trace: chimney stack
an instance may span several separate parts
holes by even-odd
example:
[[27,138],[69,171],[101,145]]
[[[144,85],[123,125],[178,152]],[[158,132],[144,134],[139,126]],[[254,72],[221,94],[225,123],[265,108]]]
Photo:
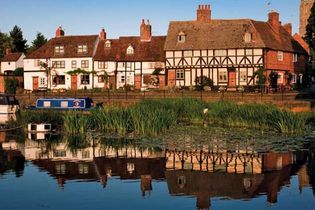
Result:
[[6,55],[12,54],[11,53],[11,48],[6,48]]
[[103,27],[99,35],[101,41],[102,40],[106,40],[107,39],[106,34],[106,32],[104,28]]
[[59,26],[56,31],[56,37],[61,37],[65,35],[65,33],[61,26]]
[[198,6],[197,15],[197,21],[200,22],[207,23],[211,22],[211,10],[210,5],[200,5]]
[[284,24],[283,26],[286,31],[291,35],[292,35],[292,24],[290,23],[286,23],[288,24]]
[[141,41],[147,42],[151,41],[152,33],[152,28],[149,20],[148,19],[146,23],[145,24],[145,20],[143,18],[142,21],[140,28],[140,33]]
[[273,11],[269,13],[268,16],[268,21],[269,23],[272,27],[276,33],[279,33],[281,23],[280,22],[279,17],[279,13],[275,11]]

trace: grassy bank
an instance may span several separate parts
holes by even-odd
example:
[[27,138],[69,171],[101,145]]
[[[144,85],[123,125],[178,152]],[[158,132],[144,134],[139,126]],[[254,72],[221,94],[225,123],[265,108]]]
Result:
[[24,113],[29,122],[46,122],[62,124],[66,134],[73,135],[83,135],[90,130],[94,130],[101,132],[115,133],[121,135],[125,135],[131,133],[138,135],[155,135],[165,132],[179,124],[189,125],[194,124],[201,124],[205,123],[233,127],[240,127],[269,130],[285,134],[303,134],[310,128],[311,122],[315,120],[315,115],[311,113],[294,113],[283,110],[270,105],[249,104],[245,105],[239,105],[232,103],[221,102],[211,103],[206,103],[200,100],[185,98],[187,99],[144,100],[137,104],[131,107],[111,106],[93,110],[90,114],[75,111],[69,112],[42,112]]

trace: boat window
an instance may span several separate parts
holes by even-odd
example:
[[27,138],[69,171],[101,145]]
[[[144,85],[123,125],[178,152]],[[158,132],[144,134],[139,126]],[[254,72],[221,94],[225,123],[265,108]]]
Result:
[[68,108],[68,101],[62,101],[61,103],[61,107],[64,108]]
[[51,107],[51,102],[49,101],[44,101],[44,107],[47,108]]
[[45,130],[51,130],[51,125],[49,124],[45,124],[44,129]]
[[0,96],[0,104],[2,105],[6,105],[7,104],[6,101],[6,97],[4,96]]

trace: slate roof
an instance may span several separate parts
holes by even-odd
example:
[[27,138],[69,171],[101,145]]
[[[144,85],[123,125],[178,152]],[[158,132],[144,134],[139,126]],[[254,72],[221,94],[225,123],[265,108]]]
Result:
[[[37,59],[58,58],[74,58],[89,57],[93,57],[95,50],[95,46],[97,42],[98,38],[98,35],[88,35],[84,36],[65,36],[52,38],[50,41],[35,51],[26,56],[26,59]],[[87,53],[78,53],[77,50],[78,45],[87,45]],[[55,46],[64,46],[64,53],[62,54],[55,54],[54,50]]]

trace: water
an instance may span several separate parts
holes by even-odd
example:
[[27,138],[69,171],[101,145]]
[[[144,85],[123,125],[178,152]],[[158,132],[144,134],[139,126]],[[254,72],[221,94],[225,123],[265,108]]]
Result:
[[[315,208],[315,142],[308,142],[295,151],[290,147],[272,150],[276,145],[270,135],[266,144],[256,139],[240,143],[238,135],[233,142],[227,142],[222,138],[208,141],[204,140],[196,147],[191,134],[180,138],[186,143],[182,146],[171,138],[160,143],[153,141],[145,140],[141,143],[134,141],[99,139],[94,136],[88,140],[88,145],[79,148],[71,145],[66,140],[31,140],[34,135],[24,140],[2,133],[0,139],[0,210],[29,209],[108,209],[123,210],[127,209],[136,210],[213,209],[217,210],[224,209],[301,209],[306,210]],[[263,145],[270,151],[258,152],[256,148]],[[203,134],[199,132],[192,135],[200,139]]]

